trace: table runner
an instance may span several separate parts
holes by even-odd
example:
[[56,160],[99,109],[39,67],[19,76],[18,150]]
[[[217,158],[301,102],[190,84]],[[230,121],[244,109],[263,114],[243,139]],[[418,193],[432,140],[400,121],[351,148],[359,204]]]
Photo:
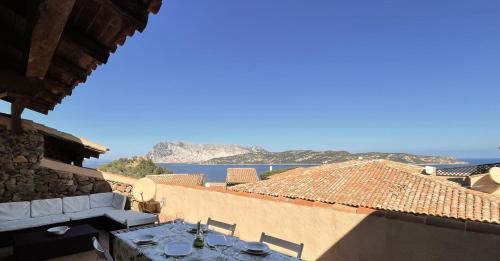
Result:
[[[235,243],[232,247],[226,247],[220,246],[213,248],[206,246],[202,249],[193,248],[193,252],[188,256],[181,258],[167,257],[164,253],[164,249],[167,242],[189,242],[191,245],[194,239],[194,235],[188,232],[194,224],[172,223],[158,225],[148,226],[129,231],[116,231],[112,234],[116,237],[113,241],[113,253],[115,260],[120,261],[172,260],[233,260],[268,261],[266,260],[279,261],[298,260],[297,258],[291,257],[272,250],[267,256],[254,256],[242,252],[244,241],[234,237],[226,236]],[[132,242],[134,239],[147,234],[154,235],[156,240],[158,240],[158,244],[153,246],[138,246]],[[221,234],[221,233],[210,231],[209,233]]]

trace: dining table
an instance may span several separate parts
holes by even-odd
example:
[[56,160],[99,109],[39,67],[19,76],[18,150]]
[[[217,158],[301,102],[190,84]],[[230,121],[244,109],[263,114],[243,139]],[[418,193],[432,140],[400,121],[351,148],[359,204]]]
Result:
[[[170,223],[155,224],[110,232],[113,237],[111,251],[115,260],[120,261],[173,260],[239,260],[244,261],[248,260],[253,261],[279,261],[300,260],[296,258],[270,249],[266,255],[253,255],[244,251],[245,247],[248,242],[242,240],[237,237],[226,235],[216,231],[210,230],[205,231],[204,236],[208,237],[216,235],[223,236],[229,243],[228,245],[210,246],[205,239],[204,248],[199,248],[193,247],[191,253],[185,256],[171,256],[167,255],[165,249],[167,245],[174,243],[193,244],[195,237],[191,232],[196,225],[184,222],[168,222]],[[137,244],[137,239],[145,236],[149,236],[154,238],[154,244]]]

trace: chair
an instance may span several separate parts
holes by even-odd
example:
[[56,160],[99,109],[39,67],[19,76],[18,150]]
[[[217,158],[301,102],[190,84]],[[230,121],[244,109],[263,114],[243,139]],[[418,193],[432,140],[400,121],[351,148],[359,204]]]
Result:
[[110,261],[114,261],[109,252],[102,247],[102,246],[96,237],[93,237],[92,239],[95,252],[97,256],[96,260],[103,260]]
[[133,219],[128,219],[125,221],[127,230],[128,230],[132,227],[142,225],[153,224],[157,223],[160,224],[159,215],[153,215],[155,216],[145,218]]
[[215,220],[214,220],[209,217],[207,223],[207,228],[208,230],[209,226],[212,226],[220,228],[227,230],[231,232],[230,235],[233,236],[234,236],[235,231],[236,227],[236,224],[230,224]]
[[271,236],[267,235],[263,232],[262,232],[260,240],[260,242],[263,242],[278,246],[292,251],[297,252],[297,258],[301,259],[302,252],[304,247],[303,243],[298,244],[278,238]]

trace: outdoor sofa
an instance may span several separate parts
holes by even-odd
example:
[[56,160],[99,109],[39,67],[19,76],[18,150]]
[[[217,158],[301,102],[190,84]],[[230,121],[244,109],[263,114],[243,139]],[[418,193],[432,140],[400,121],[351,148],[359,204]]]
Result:
[[151,214],[125,210],[126,197],[117,193],[108,192],[87,195],[16,202],[0,203],[0,246],[7,246],[12,244],[13,235],[24,231],[39,230],[61,225],[90,224],[97,228],[108,231],[125,228],[128,222],[133,220],[134,225],[142,225],[137,222],[144,224],[154,223],[157,218],[155,214]]

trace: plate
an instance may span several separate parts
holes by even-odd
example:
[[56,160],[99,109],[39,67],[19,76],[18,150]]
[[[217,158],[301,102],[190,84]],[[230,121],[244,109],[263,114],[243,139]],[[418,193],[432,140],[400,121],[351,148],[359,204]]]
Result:
[[156,242],[153,235],[148,234],[146,235],[142,235],[135,239],[133,239],[133,242],[136,244],[149,244],[155,242]]
[[244,244],[244,250],[247,252],[257,253],[268,252],[269,250],[269,248],[267,244],[259,242],[248,242]]
[[265,256],[269,254],[269,251],[264,251],[256,252],[244,249],[243,248],[242,252],[252,255],[259,256]]
[[67,226],[57,226],[59,227],[54,227],[47,229],[47,233],[48,232],[54,235],[63,235],[71,228]]
[[231,246],[229,241],[227,237],[223,235],[208,234],[205,238],[208,245],[211,246]]
[[191,254],[192,250],[192,245],[191,243],[181,242],[172,242],[166,244],[164,251],[167,256],[178,257],[182,257]]

